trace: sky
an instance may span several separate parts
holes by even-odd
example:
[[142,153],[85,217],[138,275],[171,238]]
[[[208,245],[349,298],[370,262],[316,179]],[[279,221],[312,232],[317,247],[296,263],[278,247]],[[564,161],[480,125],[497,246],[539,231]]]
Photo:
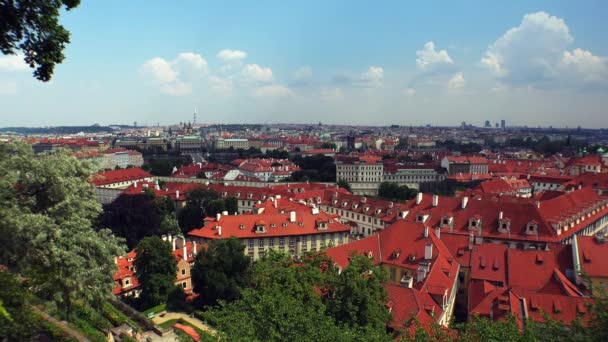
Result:
[[106,0],[84,2],[76,9],[62,13],[61,22],[71,33],[71,42],[65,50],[66,61],[56,67],[52,81],[45,83],[35,80],[19,56],[0,56],[0,126],[34,126],[112,124],[163,125],[191,120],[196,107],[198,123],[312,123],[378,125],[459,125],[463,121],[477,125],[506,119],[507,125],[608,128],[608,26],[606,1],[370,1],[202,1]]

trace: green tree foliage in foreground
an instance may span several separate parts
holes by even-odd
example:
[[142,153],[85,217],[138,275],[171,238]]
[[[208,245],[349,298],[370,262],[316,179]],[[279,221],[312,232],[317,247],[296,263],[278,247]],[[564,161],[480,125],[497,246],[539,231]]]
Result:
[[417,196],[418,190],[414,189],[411,189],[404,185],[400,186],[396,183],[388,182],[382,182],[379,187],[379,191],[378,195],[381,197],[392,200],[401,201],[409,200]]
[[27,293],[22,283],[11,273],[4,271],[0,271],[0,339],[7,338],[10,340],[22,340],[31,338],[34,333],[31,328],[35,323],[27,304]]
[[221,199],[219,195],[216,191],[209,189],[198,188],[186,194],[186,206],[178,211],[178,221],[183,233],[187,233],[193,229],[202,227],[204,218],[208,216],[212,217],[219,213],[226,211],[231,215],[238,211],[238,203],[237,199],[233,197],[229,197],[225,199]]
[[21,274],[28,279],[33,292],[44,299],[53,301],[68,319],[72,315],[73,302],[77,299],[83,303],[95,305],[109,295],[114,284],[113,277],[115,270],[114,257],[124,252],[119,240],[106,228],[96,232],[92,227],[92,222],[102,210],[96,200],[89,180],[92,164],[74,159],[68,151],[61,151],[53,155],[37,156],[27,144],[0,144],[0,247],[0,264],[6,265],[12,271]]
[[59,13],[62,8],[69,10],[79,6],[80,0],[40,0],[36,1],[14,0],[12,1],[0,1],[0,51],[4,54],[16,54],[20,52],[24,54],[25,61],[30,67],[35,68],[34,75],[38,80],[47,81],[51,79],[55,65],[62,62],[64,58],[63,50],[69,41],[69,33],[59,22]]
[[168,295],[173,288],[177,271],[177,262],[173,253],[171,245],[167,242],[156,236],[147,237],[140,241],[135,250],[136,256],[134,263],[137,278],[140,284],[140,288],[142,292],[140,296],[141,307],[152,307],[166,302]]
[[[249,286],[242,291],[240,299],[230,302],[221,302],[221,305],[206,314],[209,321],[218,327],[224,337],[229,340],[244,341],[391,341],[391,336],[387,334],[384,325],[389,313],[384,305],[383,299],[384,273],[360,257],[353,257],[353,268],[339,276],[330,261],[324,254],[311,254],[296,264],[285,255],[271,251],[264,259],[254,263]],[[350,298],[349,292],[357,287],[356,294],[363,296],[365,300]],[[358,285],[351,287],[341,285],[351,280]],[[341,304],[333,304],[336,297]],[[366,289],[358,287],[366,285],[370,288]]]
[[238,238],[232,237],[228,239],[222,239],[210,241],[206,249],[202,249],[197,255],[194,266],[191,271],[191,275],[195,292],[200,294],[199,301],[201,305],[215,305],[220,300],[233,301],[239,298],[241,290],[247,285],[250,263],[249,257],[244,254],[245,247]]

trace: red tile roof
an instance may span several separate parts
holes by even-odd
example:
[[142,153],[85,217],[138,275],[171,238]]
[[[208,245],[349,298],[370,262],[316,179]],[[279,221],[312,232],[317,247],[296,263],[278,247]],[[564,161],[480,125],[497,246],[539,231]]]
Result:
[[153,176],[147,172],[140,168],[128,168],[124,169],[102,172],[92,175],[92,180],[93,184],[97,186],[129,181],[140,180],[147,178],[152,178]]

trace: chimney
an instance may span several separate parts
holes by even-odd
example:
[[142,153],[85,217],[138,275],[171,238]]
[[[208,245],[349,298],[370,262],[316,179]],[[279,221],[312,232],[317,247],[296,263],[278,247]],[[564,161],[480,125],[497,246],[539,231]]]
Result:
[[133,182],[135,188],[137,188],[138,184],[138,183],[137,179],[135,182],[134,180],[134,184]]
[[462,198],[462,209],[465,209],[468,203],[469,198],[466,196]]
[[432,253],[433,248],[433,244],[429,243],[425,245],[425,260],[431,260],[433,256],[433,251]]
[[216,216],[216,221],[219,222],[221,218],[222,215],[219,213],[217,213]]
[[219,236],[223,235],[222,234],[222,227],[220,226],[217,227],[218,235]]
[[535,204],[537,208],[540,208],[541,203],[539,202],[541,201],[535,201]]
[[433,199],[432,204],[435,208],[436,207],[438,206],[438,195],[433,195]]
[[197,252],[197,246],[196,241],[192,241],[193,251],[193,256],[196,256]]
[[417,277],[416,281],[419,282],[423,281],[426,277],[426,269],[423,267],[419,266],[418,269],[417,273]]
[[179,190],[176,190],[175,195],[176,193],[176,199],[180,199],[179,198],[180,193]]
[[291,223],[295,223],[296,221],[296,213],[295,211],[291,211],[290,214],[290,221]]
[[228,215],[228,211],[223,211],[222,214],[223,215],[227,216]]
[[473,249],[474,237],[474,233],[472,232],[470,232],[469,236],[468,249],[471,250]]
[[416,199],[416,203],[417,205],[420,204],[423,198],[423,195],[420,191],[417,195]]
[[184,242],[183,251],[183,258],[186,262],[188,258],[187,251],[187,247],[185,243]]
[[428,238],[429,233],[429,229],[426,225],[424,228],[424,237],[427,238]]
[[499,220],[502,220],[503,218],[503,213],[504,212],[500,211],[498,216]]
[[438,226],[435,230],[436,237],[439,239],[440,239],[441,232],[441,228],[439,227]]

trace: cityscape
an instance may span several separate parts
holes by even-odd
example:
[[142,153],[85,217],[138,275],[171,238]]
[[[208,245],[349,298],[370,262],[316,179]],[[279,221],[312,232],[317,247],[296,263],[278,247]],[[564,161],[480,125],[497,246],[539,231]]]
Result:
[[[438,13],[459,16],[475,27],[450,30],[456,19],[439,24],[433,13],[439,5],[387,4],[378,9],[365,2],[292,4],[234,5],[142,3],[125,4],[99,33],[99,22],[120,4],[87,4],[76,1],[0,1],[0,194],[0,341],[607,341],[608,335],[608,121],[605,114],[608,67],[608,48],[603,39],[602,2],[517,4],[446,5]],[[411,65],[389,56],[406,51]],[[394,48],[396,36],[408,41]],[[312,24],[331,17],[336,22]],[[154,21],[167,27],[148,27]]]

